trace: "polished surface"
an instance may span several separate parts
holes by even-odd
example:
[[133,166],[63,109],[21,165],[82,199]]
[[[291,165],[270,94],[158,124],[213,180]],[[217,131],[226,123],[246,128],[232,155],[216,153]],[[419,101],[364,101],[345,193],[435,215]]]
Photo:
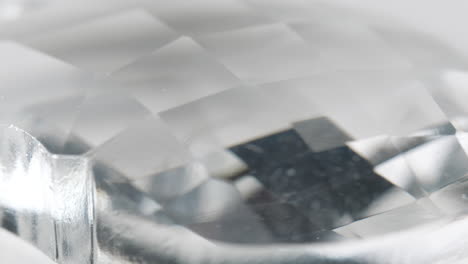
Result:
[[315,1],[216,0],[184,1],[119,0],[81,3],[54,1],[15,1],[22,9],[11,6],[12,1],[0,1],[0,92],[0,258],[14,263],[51,262],[64,264],[151,263],[332,263],[387,264],[464,263],[468,258],[466,251],[468,147],[468,109],[465,104],[468,69],[463,53],[435,36],[401,22],[352,9],[345,0],[336,5]]

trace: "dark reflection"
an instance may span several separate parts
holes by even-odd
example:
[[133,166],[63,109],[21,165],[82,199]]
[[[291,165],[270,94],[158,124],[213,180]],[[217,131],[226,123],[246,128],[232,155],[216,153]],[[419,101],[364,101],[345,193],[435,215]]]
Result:
[[18,229],[16,213],[14,211],[2,208],[2,213],[1,226],[7,230],[15,234],[18,234]]
[[279,203],[259,204],[253,203],[251,206],[275,237],[277,242],[293,243],[314,242],[329,242],[343,239],[344,238],[332,231],[322,229],[310,221],[306,215],[290,204],[277,202]]
[[[354,152],[348,146],[343,146],[320,152],[312,152],[295,130],[288,130],[283,132],[275,134],[239,145],[230,149],[247,163],[250,169],[248,173],[256,177],[266,189],[274,195],[278,201],[295,209],[294,217],[299,219],[303,213],[311,224],[307,226],[315,226],[316,231],[325,230],[349,223],[359,217],[361,212],[366,208],[380,195],[394,185],[375,173],[371,164]],[[302,230],[296,232],[303,234]],[[303,225],[297,225],[299,229]],[[255,207],[255,201],[252,202]]]

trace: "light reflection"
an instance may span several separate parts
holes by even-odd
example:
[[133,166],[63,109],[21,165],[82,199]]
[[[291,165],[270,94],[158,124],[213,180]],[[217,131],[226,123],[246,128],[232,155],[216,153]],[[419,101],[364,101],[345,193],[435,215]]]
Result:
[[0,6],[0,18],[7,21],[14,20],[18,19],[23,13],[24,11],[24,7],[18,2],[7,2],[5,3],[1,3]]
[[45,211],[48,207],[46,193],[50,191],[52,172],[50,162],[46,156],[44,151],[28,144],[21,140],[21,134],[15,129],[7,129],[3,134],[1,140],[2,148],[1,153],[2,164],[0,172],[0,203],[5,206],[13,208],[17,211],[27,211],[39,214]]

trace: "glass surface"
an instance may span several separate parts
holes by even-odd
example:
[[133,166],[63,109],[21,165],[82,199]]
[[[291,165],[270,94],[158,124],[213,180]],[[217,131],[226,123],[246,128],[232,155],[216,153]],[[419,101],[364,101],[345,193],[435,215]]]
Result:
[[468,70],[463,54],[434,36],[391,19],[317,1],[203,0],[186,3],[179,1],[128,1],[72,2],[46,1],[38,6],[24,2],[24,12],[6,22],[0,13],[0,160],[0,262],[19,263],[102,264],[164,263],[261,264],[273,263],[456,264],[468,261],[467,240],[468,109],[466,105]]

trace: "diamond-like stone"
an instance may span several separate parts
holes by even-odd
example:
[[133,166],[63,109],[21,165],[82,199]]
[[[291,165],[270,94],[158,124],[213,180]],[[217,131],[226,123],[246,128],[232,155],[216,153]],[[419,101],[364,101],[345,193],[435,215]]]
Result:
[[[41,258],[63,264],[152,263],[366,263],[387,264],[464,263],[468,258],[466,251],[468,149],[466,96],[467,72],[464,57],[432,36],[355,11],[312,1],[247,0],[147,1],[129,2],[122,0],[85,4],[49,2],[35,6],[24,0],[24,12],[10,13],[21,18],[0,25],[0,87],[0,201],[0,248],[15,251],[27,250],[34,261]],[[0,250],[0,258],[12,264],[10,256]]]

